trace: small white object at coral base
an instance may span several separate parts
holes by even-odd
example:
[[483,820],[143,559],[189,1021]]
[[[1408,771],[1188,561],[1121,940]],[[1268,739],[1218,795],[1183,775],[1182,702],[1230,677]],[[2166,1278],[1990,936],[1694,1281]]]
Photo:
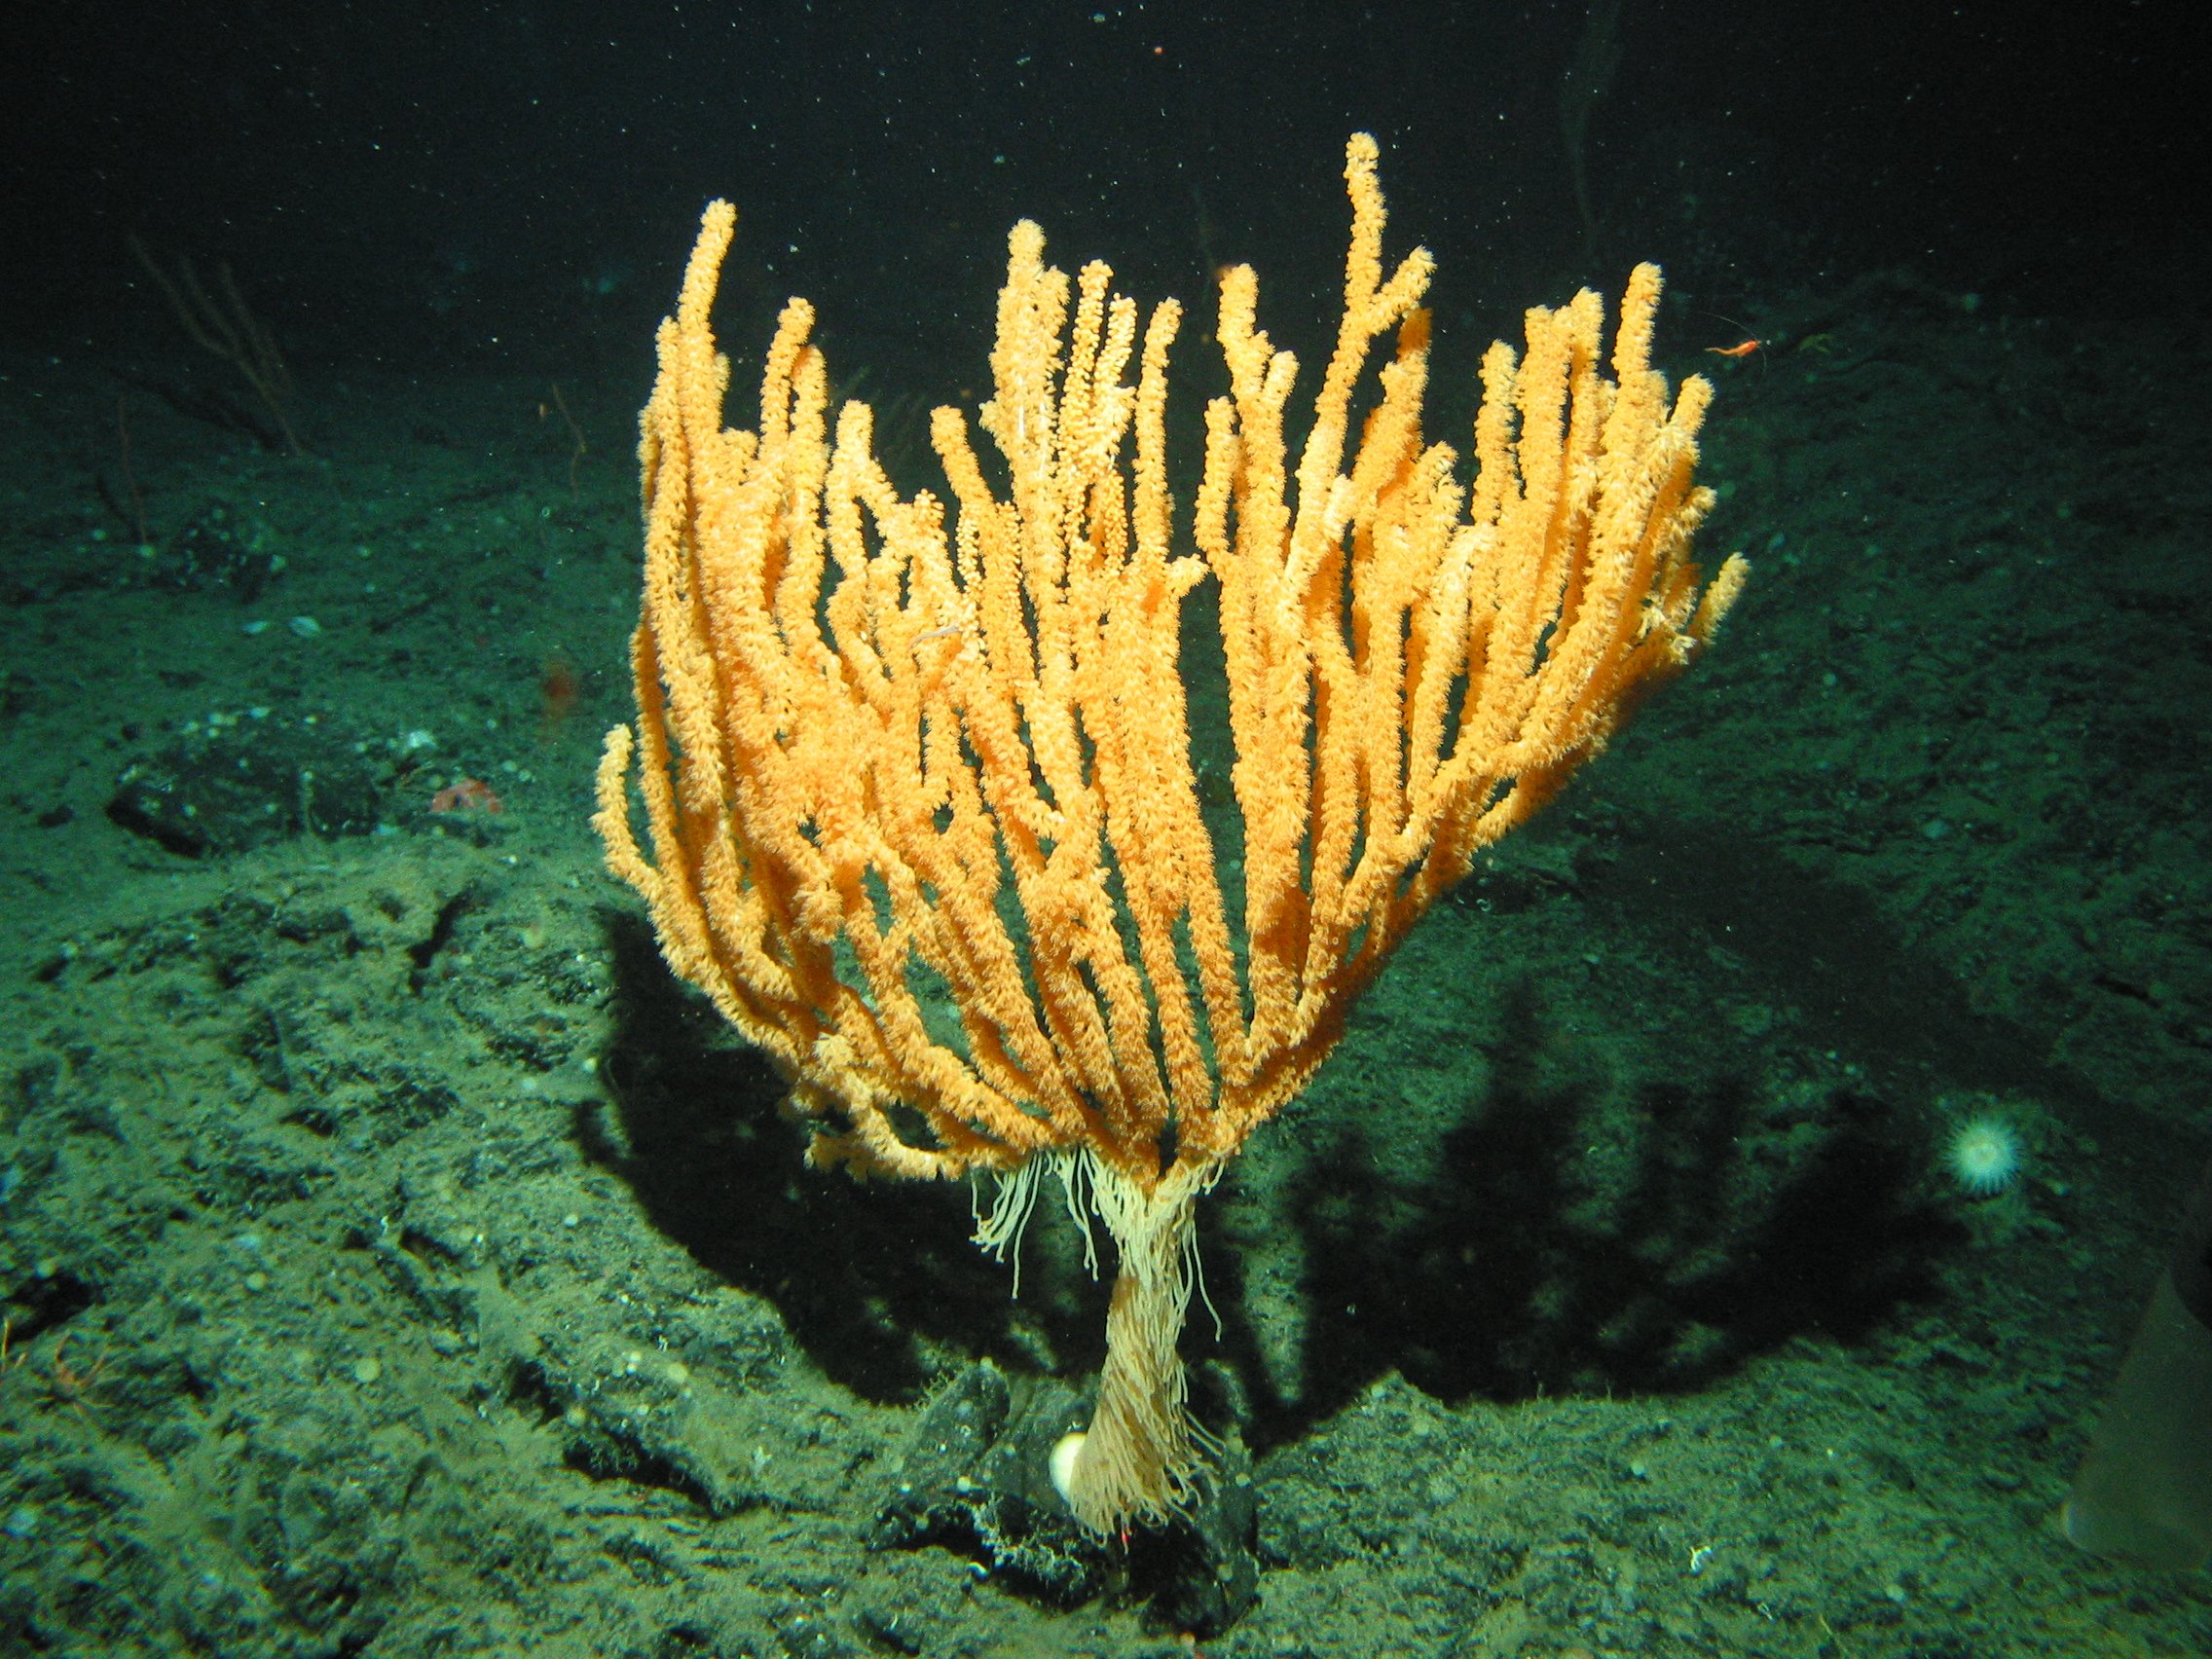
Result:
[[1085,1433],[1078,1431],[1064,1435],[1054,1446],[1050,1455],[1048,1466],[1053,1486],[1063,1501],[1071,1501],[1075,1466],[1086,1438]]
[[1991,1198],[2007,1190],[2017,1180],[2023,1160],[2023,1147],[2017,1130],[2007,1121],[1990,1115],[1971,1119],[1951,1135],[1946,1156],[1949,1169],[1964,1191],[1974,1198]]

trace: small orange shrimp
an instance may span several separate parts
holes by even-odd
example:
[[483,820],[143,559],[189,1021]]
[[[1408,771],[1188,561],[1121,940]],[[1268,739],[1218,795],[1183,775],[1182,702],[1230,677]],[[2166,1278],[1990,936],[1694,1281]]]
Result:
[[[1716,312],[1705,313],[1746,330],[1746,338],[1734,346],[1706,348],[1707,352],[1732,359],[1740,360],[1764,351],[1772,345],[1772,341],[1751,334],[1748,326],[1738,319]],[[1762,372],[1766,365],[1767,357],[1760,355]]]

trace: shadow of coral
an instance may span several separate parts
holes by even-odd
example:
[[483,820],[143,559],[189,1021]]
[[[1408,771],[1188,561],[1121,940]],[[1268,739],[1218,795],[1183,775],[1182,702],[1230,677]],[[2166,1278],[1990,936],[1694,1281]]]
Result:
[[[1879,1086],[1831,1094],[1788,1124],[1760,1121],[1754,1089],[1740,1080],[1651,1084],[1606,1108],[1579,1084],[1547,1083],[1543,1057],[1557,1033],[1532,982],[1509,989],[1484,1096],[1466,1103],[1428,1178],[1414,1184],[1369,1154],[1357,1118],[1323,1135],[1271,1205],[1267,1226],[1295,1229],[1303,1244],[1305,1326],[1297,1399],[1271,1389],[1241,1264],[1212,1208],[1200,1212],[1207,1276],[1227,1330],[1224,1347],[1195,1340],[1192,1358],[1216,1354],[1239,1375],[1259,1439],[1294,1436],[1391,1368],[1443,1399],[1689,1389],[1802,1335],[1857,1340],[1932,1291],[1939,1260],[1963,1233],[1929,1192],[1920,1153],[1924,1133]],[[641,920],[610,912],[619,1016],[606,1070],[620,1098],[619,1124],[591,1144],[594,1158],[628,1180],[655,1225],[718,1276],[771,1300],[809,1357],[835,1381],[876,1400],[909,1398],[948,1362],[987,1354],[1017,1374],[1037,1369],[1036,1343],[1016,1341],[1017,1311],[1071,1375],[1089,1376],[1098,1358],[1104,1288],[1084,1285],[1067,1240],[1031,1241],[1018,1310],[1009,1271],[974,1248],[966,1196],[935,1184],[859,1183],[805,1167],[802,1131],[779,1117],[782,1082],[702,1001],[673,981]],[[1615,1142],[1604,1175],[1593,1175],[1592,1141]]]
[[1752,1122],[1753,1093],[1740,1082],[1646,1088],[1631,1104],[1638,1144],[1612,1179],[1596,1185],[1584,1172],[1593,1104],[1571,1088],[1542,1088],[1533,1081],[1533,998],[1523,992],[1524,1014],[1509,1023],[1530,1035],[1502,1060],[1491,1091],[1445,1139],[1437,1171],[1415,1187],[1389,1181],[1354,1127],[1319,1149],[1291,1182],[1288,1209],[1304,1240],[1307,1322],[1301,1396],[1295,1402],[1270,1392],[1231,1255],[1208,1256],[1231,1325],[1228,1356],[1246,1382],[1263,1440],[1290,1438],[1343,1406],[1373,1379],[1393,1369],[1440,1399],[1687,1390],[1803,1335],[1856,1341],[1936,1290],[1936,1264],[1965,1232],[1929,1195],[1913,1132],[1878,1095],[1841,1092],[1825,1102],[1812,1136],[1779,1139]]
[[1012,1342],[1011,1272],[975,1248],[966,1190],[939,1183],[860,1182],[806,1167],[804,1131],[779,1112],[787,1090],[776,1071],[703,1001],[672,978],[643,920],[613,911],[606,918],[616,965],[617,1027],[603,1067],[618,1105],[617,1122],[578,1126],[591,1157],[628,1182],[652,1224],[713,1274],[771,1301],[809,1358],[833,1380],[873,1400],[910,1399],[943,1367],[927,1349],[933,1342],[1027,1371],[1034,1362]]

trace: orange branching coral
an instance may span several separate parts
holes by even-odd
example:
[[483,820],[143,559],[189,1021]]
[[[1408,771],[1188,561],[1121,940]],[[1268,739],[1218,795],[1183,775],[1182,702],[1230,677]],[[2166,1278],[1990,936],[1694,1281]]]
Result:
[[[1422,436],[1431,257],[1418,248],[1385,276],[1376,143],[1361,133],[1346,152],[1353,225],[1343,322],[1293,473],[1283,421],[1297,364],[1258,331],[1251,269],[1224,276],[1218,331],[1232,390],[1211,405],[1190,553],[1175,551],[1164,433],[1173,300],[1144,317],[1096,262],[1071,281],[1044,262],[1040,229],[1014,227],[980,427],[1004,458],[1005,493],[989,482],[962,412],[939,408],[931,428],[950,494],[901,497],[872,453],[870,409],[850,401],[830,424],[827,373],[804,300],[788,304],[765,360],[757,429],[724,428],[728,369],[708,320],[735,212],[708,208],[644,418],[645,602],[633,646],[639,721],[608,733],[596,816],[612,870],[646,899],[668,962],[780,1065],[816,1127],[815,1160],[911,1177],[996,1171],[1006,1185],[979,1237],[1003,1248],[1048,1168],[1106,1223],[1120,1252],[1105,1371],[1091,1429],[1058,1461],[1072,1511],[1098,1530],[1184,1505],[1200,1468],[1175,1346],[1192,1284],[1193,1208],[1250,1132],[1304,1086],[1339,1038],[1351,1005],[1422,911],[1599,748],[1637,691],[1681,668],[1711,637],[1746,573],[1735,557],[1702,589],[1688,548],[1713,496],[1692,481],[1708,382],[1670,388],[1647,362],[1660,276],[1635,271],[1605,377],[1598,296],[1528,313],[1526,353],[1492,348],[1468,484],[1453,448]],[[1241,906],[1232,907],[1197,784],[1178,652],[1182,600],[1215,580],[1241,839]],[[1394,334],[1374,388],[1359,385],[1379,344]],[[633,772],[650,851],[632,832]]]

